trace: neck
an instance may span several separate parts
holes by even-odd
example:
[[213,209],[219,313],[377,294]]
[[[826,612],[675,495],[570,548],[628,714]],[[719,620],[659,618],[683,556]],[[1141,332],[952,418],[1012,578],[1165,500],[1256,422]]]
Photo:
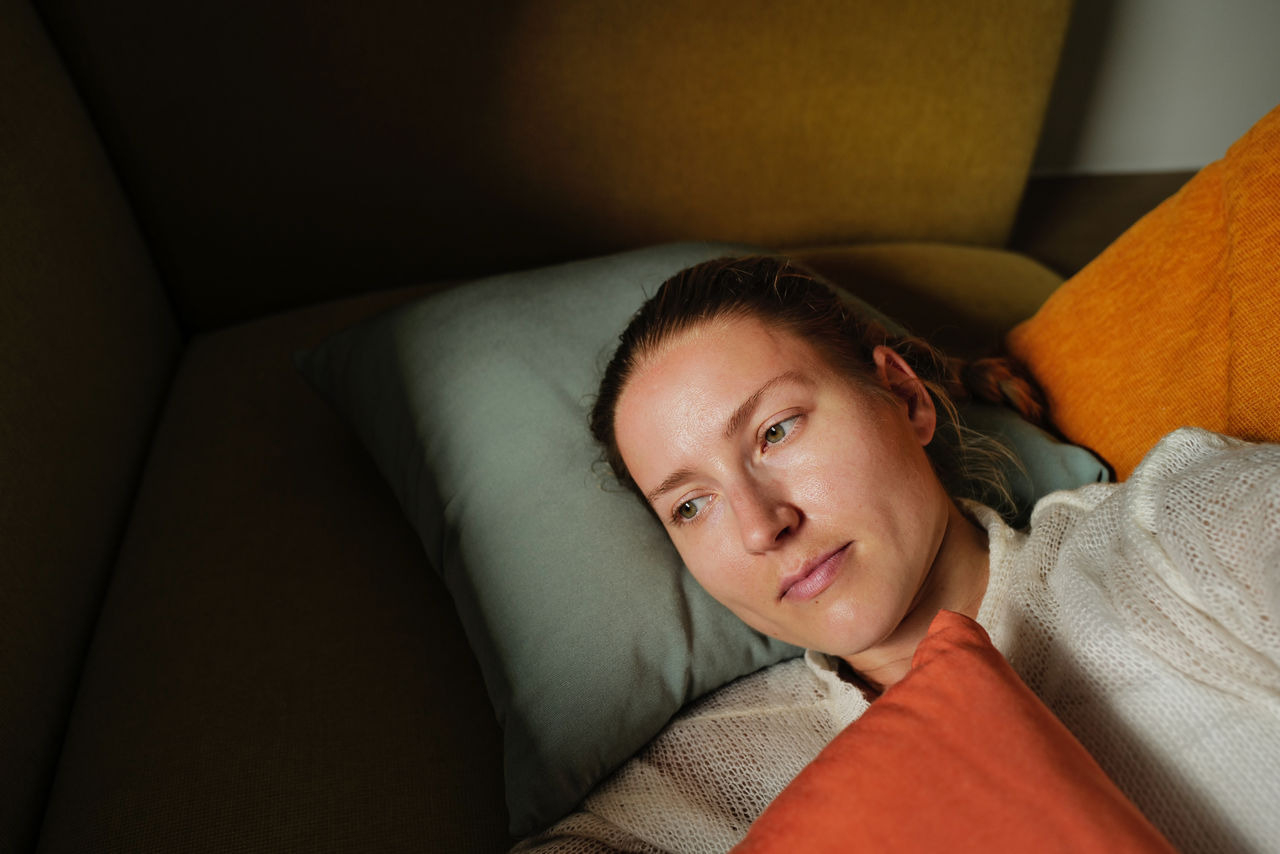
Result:
[[846,659],[856,672],[877,691],[883,691],[903,678],[909,670],[916,648],[925,637],[932,620],[940,610],[952,610],[976,619],[987,585],[989,570],[988,535],[952,502],[945,531],[931,570],[906,617],[883,643]]

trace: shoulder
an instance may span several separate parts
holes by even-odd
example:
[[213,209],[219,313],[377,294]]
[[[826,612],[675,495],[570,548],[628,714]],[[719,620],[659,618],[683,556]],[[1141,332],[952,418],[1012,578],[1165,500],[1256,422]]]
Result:
[[[1155,532],[1193,519],[1226,527],[1251,519],[1259,523],[1267,516],[1273,521],[1280,512],[1280,445],[1253,443],[1196,428],[1182,428],[1167,435],[1149,452],[1124,485],[1126,504],[1143,527]],[[1255,524],[1245,524],[1251,535],[1262,533]]]
[[1032,529],[1052,519],[1077,518],[1102,505],[1121,503],[1132,513],[1144,519],[1165,509],[1172,493],[1181,500],[1186,500],[1185,487],[1193,483],[1199,492],[1214,492],[1225,498],[1257,484],[1280,484],[1280,445],[1254,443],[1194,427],[1184,427],[1166,434],[1144,457],[1128,479],[1118,483],[1092,484],[1068,491],[1053,493],[1038,501],[1031,518]]
[[1216,468],[1225,463],[1233,463],[1237,466],[1252,466],[1260,464],[1273,467],[1280,462],[1280,445],[1251,442],[1194,427],[1184,427],[1167,434],[1148,452],[1135,470],[1129,482],[1136,482],[1155,479],[1166,479],[1206,467]]
[[[1138,610],[1148,615],[1139,634],[1151,634],[1157,621],[1177,621],[1180,633],[1208,618],[1217,628],[1203,627],[1203,634],[1222,629],[1258,648],[1262,632],[1274,616],[1280,561],[1280,445],[1253,443],[1195,428],[1183,428],[1166,435],[1144,458],[1129,479],[1106,490],[1088,493],[1090,506],[1066,512],[1069,501],[1085,502],[1085,496],[1067,497],[1038,510],[1032,521],[1049,530],[1056,549],[1056,565],[1068,575],[1088,580],[1113,610]],[[1070,523],[1054,533],[1053,526],[1069,515]]]

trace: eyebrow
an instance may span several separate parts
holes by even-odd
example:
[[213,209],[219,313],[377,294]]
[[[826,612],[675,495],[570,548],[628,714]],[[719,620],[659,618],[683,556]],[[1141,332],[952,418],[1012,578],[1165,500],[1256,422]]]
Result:
[[[763,396],[778,385],[789,382],[809,385],[809,381],[800,371],[788,370],[768,380],[738,406],[727,421],[724,436],[729,439],[741,432],[745,424],[757,407]],[[645,496],[651,505],[664,494],[695,475],[694,469],[684,467],[667,476],[662,482]]]

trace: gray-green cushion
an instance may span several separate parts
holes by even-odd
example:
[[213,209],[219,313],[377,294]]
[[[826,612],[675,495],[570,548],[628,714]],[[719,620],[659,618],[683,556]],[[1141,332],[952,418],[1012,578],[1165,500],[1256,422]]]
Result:
[[[336,335],[297,360],[303,373],[354,425],[419,533],[434,566],[443,573],[480,664],[504,734],[506,790],[513,834],[530,833],[569,812],[588,790],[656,734],[681,705],[730,680],[799,652],[753,632],[704,592],[685,570],[661,528],[633,496],[612,485],[586,429],[587,413],[602,367],[631,315],[668,275],[701,260],[750,250],[718,244],[673,244],[478,281],[419,301]],[[1081,475],[1077,448],[1056,443],[1039,430],[1012,427],[1022,458],[1036,462],[1022,492],[1042,492],[1098,479],[1096,470]],[[994,421],[1019,421],[996,410]]]

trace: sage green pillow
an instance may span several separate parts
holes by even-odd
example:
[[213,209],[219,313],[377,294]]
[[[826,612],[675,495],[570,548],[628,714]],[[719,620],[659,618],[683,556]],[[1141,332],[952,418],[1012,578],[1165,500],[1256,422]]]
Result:
[[[687,266],[722,255],[749,253],[747,248],[709,244],[674,244],[478,281],[419,301],[338,334],[297,359],[303,373],[351,422],[392,487],[453,597],[504,732],[505,787],[513,834],[526,835],[569,813],[592,787],[651,739],[682,705],[740,676],[800,652],[755,633],[707,595],[685,570],[660,526],[634,497],[611,483],[586,428],[587,414],[600,374],[629,318],[664,279]],[[1031,428],[1012,437],[1033,447],[1028,456],[1041,462],[1023,489],[1039,493],[1085,481],[1061,460],[1080,451]]]

